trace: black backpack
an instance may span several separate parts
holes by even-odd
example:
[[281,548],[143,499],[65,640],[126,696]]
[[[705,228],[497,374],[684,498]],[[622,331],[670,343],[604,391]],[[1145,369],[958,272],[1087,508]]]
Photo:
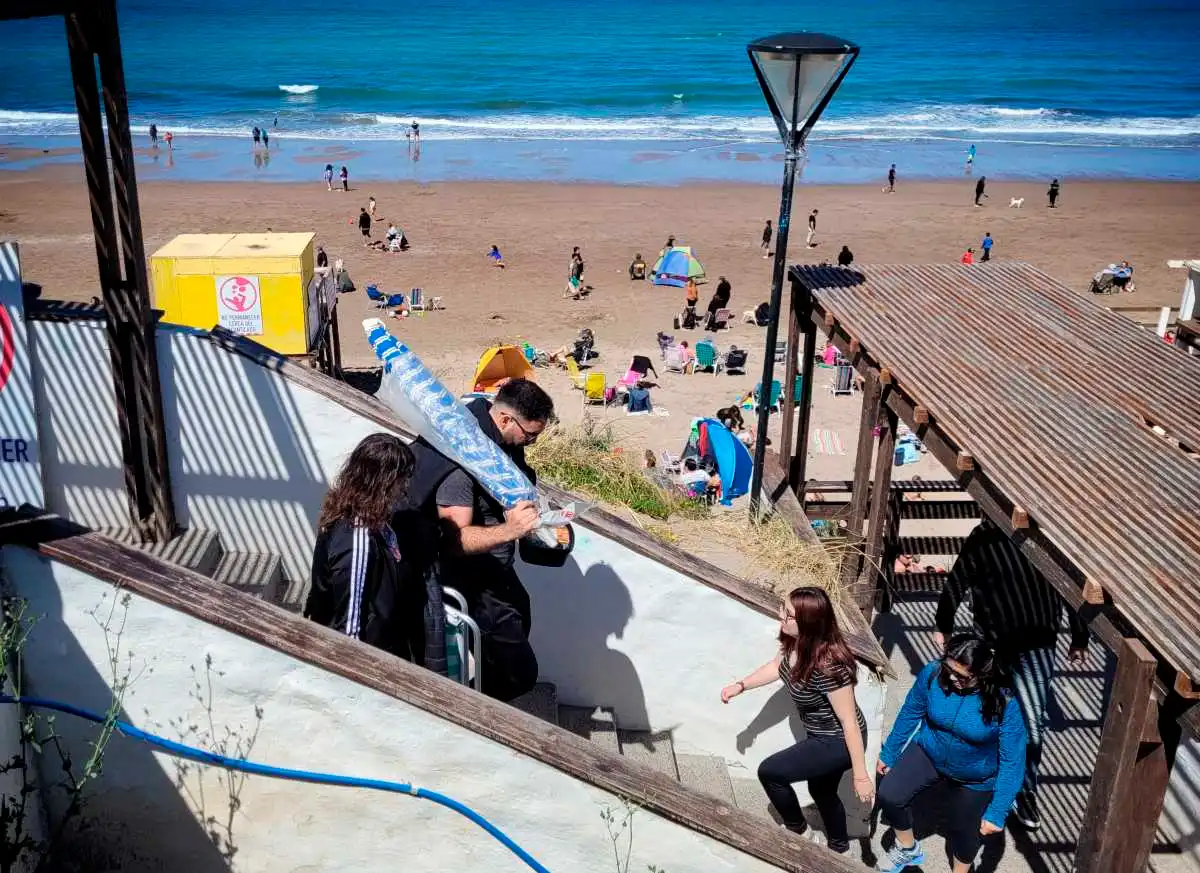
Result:
[[693,307],[689,307],[684,314],[682,320],[682,328],[690,330],[695,329],[697,322],[697,318],[696,313]]
[[756,325],[765,327],[769,322],[770,307],[768,302],[763,302],[754,310],[754,316]]

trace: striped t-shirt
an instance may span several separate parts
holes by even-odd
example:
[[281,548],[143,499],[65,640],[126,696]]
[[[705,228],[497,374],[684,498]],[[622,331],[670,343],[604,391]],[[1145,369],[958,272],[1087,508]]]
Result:
[[[853,684],[854,676],[846,667],[838,667],[827,670],[815,670],[806,683],[795,682],[791,679],[788,658],[783,657],[779,669],[780,678],[789,691],[805,729],[809,734],[832,736],[839,736],[843,734],[842,726],[829,700],[829,694],[839,689]],[[866,729],[865,718],[856,703],[856,720],[861,731]]]

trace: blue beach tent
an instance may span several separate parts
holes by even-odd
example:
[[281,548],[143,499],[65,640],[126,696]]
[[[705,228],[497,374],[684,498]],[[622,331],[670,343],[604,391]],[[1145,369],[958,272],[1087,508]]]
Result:
[[721,481],[721,505],[730,505],[733,498],[743,495],[748,491],[752,470],[753,460],[746,446],[731,432],[717,420],[708,418],[699,422],[699,453],[701,457],[711,456],[715,461]]

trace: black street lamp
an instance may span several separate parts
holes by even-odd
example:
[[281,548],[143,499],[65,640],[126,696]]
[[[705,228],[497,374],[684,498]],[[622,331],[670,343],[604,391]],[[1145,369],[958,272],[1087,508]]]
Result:
[[[775,350],[786,266],[786,250],[796,167],[807,136],[847,74],[859,52],[858,45],[827,34],[799,32],[779,34],[754,41],[746,49],[785,146],[785,163],[778,223],[769,317],[758,403],[758,418],[750,498],[752,518],[760,518],[762,478],[770,410],[769,401],[773,379]],[[783,386],[790,393],[794,386]]]

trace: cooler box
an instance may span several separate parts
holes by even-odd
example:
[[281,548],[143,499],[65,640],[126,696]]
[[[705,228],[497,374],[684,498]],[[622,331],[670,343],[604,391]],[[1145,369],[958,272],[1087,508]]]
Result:
[[314,283],[314,233],[244,233],[236,234],[182,234],[152,255],[153,306],[163,311],[166,322],[208,330],[218,325],[250,338],[284,355],[304,355],[311,351],[320,329],[321,302],[316,298],[318,283]]

